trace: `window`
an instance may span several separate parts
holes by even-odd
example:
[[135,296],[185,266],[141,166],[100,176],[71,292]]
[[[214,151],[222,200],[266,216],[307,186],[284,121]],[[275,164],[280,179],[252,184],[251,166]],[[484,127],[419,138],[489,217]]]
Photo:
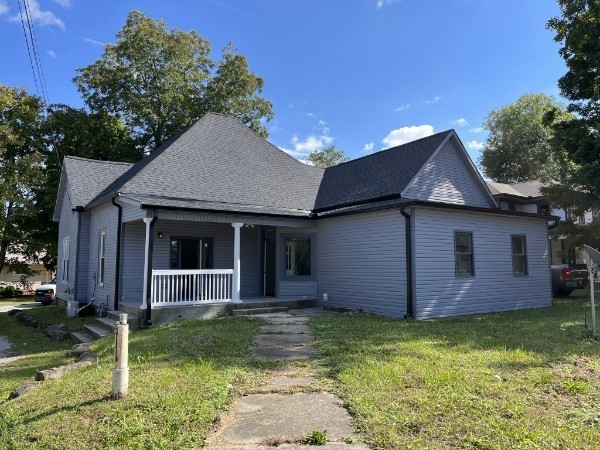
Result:
[[68,280],[70,247],[70,237],[63,238],[62,253],[62,270],[61,279],[65,284]]
[[513,272],[514,275],[527,275],[527,268],[526,245],[526,241],[525,236],[511,236],[512,246]]
[[105,278],[105,262],[106,240],[106,230],[101,230],[99,240],[99,253],[98,276],[98,285],[103,285]]
[[207,269],[212,268],[212,238],[198,238],[170,237],[170,269],[177,269],[186,270]]
[[472,233],[470,232],[461,232],[455,231],[455,250],[456,276],[473,276],[474,274],[473,254]]
[[285,276],[312,276],[312,248],[311,250],[312,240],[310,237],[286,237],[284,241],[284,247],[285,251],[284,255],[285,271]]

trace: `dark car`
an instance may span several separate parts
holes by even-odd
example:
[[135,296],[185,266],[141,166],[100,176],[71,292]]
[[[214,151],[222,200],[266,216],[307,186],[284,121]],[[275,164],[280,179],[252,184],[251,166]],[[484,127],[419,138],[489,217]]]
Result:
[[586,287],[588,283],[588,275],[587,266],[584,264],[560,264],[560,265],[551,265],[552,283],[552,291],[555,296],[569,296],[574,289],[580,289]]
[[43,306],[51,304],[55,301],[56,287],[56,279],[54,279],[48,283],[42,285],[38,287],[35,291],[35,302],[41,302]]

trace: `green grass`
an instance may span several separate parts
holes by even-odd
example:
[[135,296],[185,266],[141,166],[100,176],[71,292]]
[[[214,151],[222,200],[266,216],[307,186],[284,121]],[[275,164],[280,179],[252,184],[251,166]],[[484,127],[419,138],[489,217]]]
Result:
[[42,322],[49,324],[57,324],[62,323],[66,325],[69,332],[78,331],[82,331],[85,324],[92,323],[95,321],[96,316],[78,317],[67,317],[66,314],[65,309],[57,306],[41,306],[39,307],[24,310],[24,314],[31,316]]
[[581,290],[568,299],[557,299],[552,308],[427,321],[402,321],[361,314],[312,318],[311,323],[326,376],[332,379],[336,390],[355,417],[355,424],[374,448],[417,448],[440,449],[463,448],[496,449],[521,448],[596,449],[600,440],[600,343],[587,338],[584,322],[587,307]]
[[23,304],[27,304],[34,303],[35,301],[33,296],[21,296],[23,297],[7,298],[0,298],[0,307],[11,306],[19,306]]
[[253,358],[248,348],[263,321],[250,318],[225,318],[216,320],[183,322],[176,325],[153,328],[131,334],[129,351],[130,379],[129,397],[121,400],[111,400],[112,339],[107,338],[94,345],[100,357],[98,365],[70,374],[59,380],[46,383],[41,387],[17,399],[0,405],[0,448],[72,449],[87,448],[176,449],[199,448],[221,410],[226,409],[234,398],[264,375],[264,370]]

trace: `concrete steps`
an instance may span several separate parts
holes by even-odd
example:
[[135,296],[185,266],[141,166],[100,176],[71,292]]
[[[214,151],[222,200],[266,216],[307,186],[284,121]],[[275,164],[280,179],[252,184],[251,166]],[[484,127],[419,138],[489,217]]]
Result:
[[[76,332],[72,333],[72,340],[76,343],[88,343],[107,336],[113,335],[116,321],[119,319],[119,316],[123,311],[107,311],[107,317],[96,318],[96,321],[92,324],[85,325],[83,332]],[[138,330],[138,318],[128,314],[128,322],[130,331]]]
[[289,311],[287,307],[262,307],[258,308],[254,308],[232,309],[232,316],[239,316],[252,315],[274,313],[285,312]]

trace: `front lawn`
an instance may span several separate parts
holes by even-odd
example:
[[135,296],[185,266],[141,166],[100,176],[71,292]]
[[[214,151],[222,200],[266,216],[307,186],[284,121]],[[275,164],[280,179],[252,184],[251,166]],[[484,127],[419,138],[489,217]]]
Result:
[[438,449],[469,448],[492,449],[527,448],[596,449],[600,440],[600,343],[585,337],[584,323],[586,311],[589,325],[589,311],[586,307],[585,292],[579,291],[567,299],[555,299],[555,306],[550,308],[457,318],[422,321],[402,321],[361,314],[318,317],[311,320],[317,346],[321,352],[325,375],[331,378],[337,391],[355,417],[355,424],[365,435],[374,448],[419,448]]
[[31,304],[36,302],[33,296],[20,296],[22,297],[4,298],[0,298],[0,307],[6,307],[11,306],[18,307],[24,304]]
[[260,379],[261,366],[254,361],[248,348],[263,321],[251,318],[224,318],[215,320],[182,322],[175,325],[146,329],[131,334],[129,351],[130,381],[129,398],[121,400],[111,400],[111,371],[113,364],[113,339],[107,338],[96,343],[95,350],[100,355],[98,365],[70,374],[59,380],[49,382],[17,399],[2,404],[0,398],[0,448],[12,449],[31,448],[47,449],[138,448],[183,449],[200,447],[208,431],[219,415],[243,389]]

